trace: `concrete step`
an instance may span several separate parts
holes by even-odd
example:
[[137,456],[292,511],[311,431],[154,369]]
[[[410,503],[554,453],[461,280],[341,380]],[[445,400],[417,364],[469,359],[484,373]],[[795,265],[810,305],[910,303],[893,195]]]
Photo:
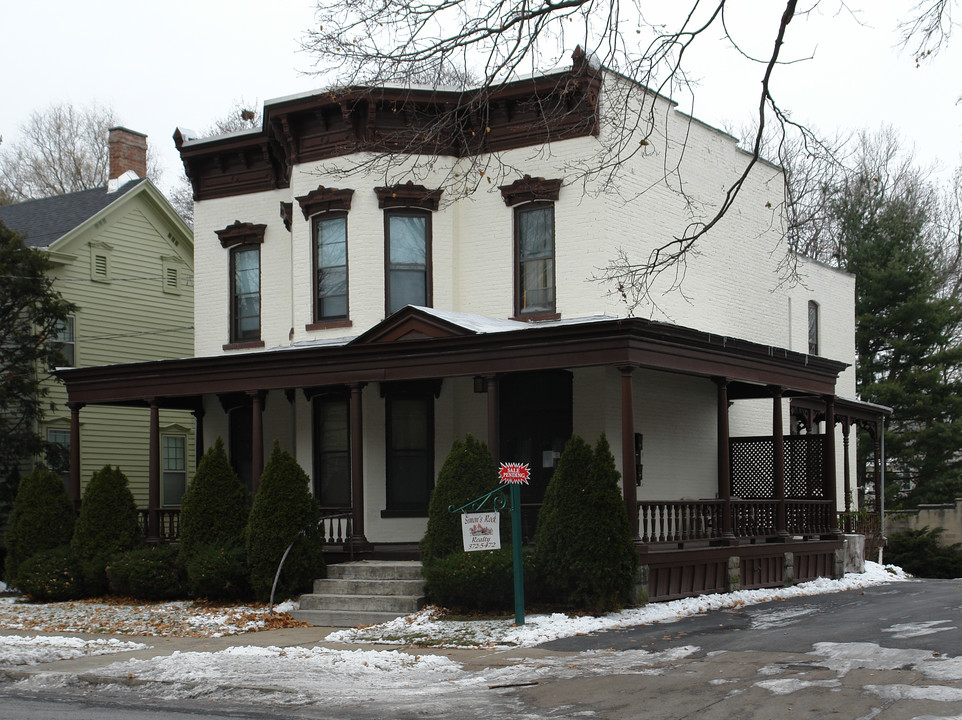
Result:
[[347,610],[305,610],[301,609],[291,613],[296,620],[309,623],[316,626],[327,627],[354,627],[378,624],[390,621],[405,614],[401,613],[367,611]]
[[329,579],[314,580],[313,592],[317,594],[372,595],[404,595],[411,596],[424,594],[424,579],[402,580],[362,579]]
[[373,579],[396,580],[413,580],[421,578],[421,563],[417,561],[388,561],[365,560],[353,562],[328,565],[327,572],[328,579]]
[[423,598],[419,596],[387,596],[353,595],[306,594],[300,597],[300,608],[307,610],[353,610],[377,612],[393,612],[397,616],[417,611],[421,606]]

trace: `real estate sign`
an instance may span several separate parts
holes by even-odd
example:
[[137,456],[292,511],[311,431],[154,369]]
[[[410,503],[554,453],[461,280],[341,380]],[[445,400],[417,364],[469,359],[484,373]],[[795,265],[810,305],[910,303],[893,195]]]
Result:
[[500,512],[483,512],[481,513],[468,513],[462,514],[462,531],[464,551],[496,550],[501,548],[500,537]]

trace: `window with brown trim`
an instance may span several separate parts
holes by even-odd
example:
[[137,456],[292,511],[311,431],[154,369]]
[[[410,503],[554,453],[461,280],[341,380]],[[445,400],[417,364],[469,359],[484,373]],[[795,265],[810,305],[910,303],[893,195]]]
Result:
[[313,224],[314,248],[313,254],[314,270],[314,322],[319,323],[334,320],[345,320],[348,316],[347,216],[345,213],[328,213],[314,217]]
[[239,245],[231,248],[231,326],[230,343],[242,343],[259,341],[261,337],[260,310],[261,297],[260,290],[260,245]]
[[808,301],[808,355],[818,355],[819,349],[819,306],[817,302],[813,301]]
[[431,306],[431,236],[432,220],[430,212],[408,209],[385,210],[385,294],[386,314],[389,315],[408,305]]
[[314,495],[324,509],[346,509],[351,507],[351,479],[349,398],[346,393],[334,393],[313,398]]
[[400,387],[385,394],[386,426],[386,509],[381,513],[383,517],[426,516],[431,493],[434,485],[434,393],[420,384],[413,384],[409,387]]
[[515,207],[515,264],[516,280],[515,311],[517,316],[549,316],[555,314],[555,256],[554,203],[534,202]]

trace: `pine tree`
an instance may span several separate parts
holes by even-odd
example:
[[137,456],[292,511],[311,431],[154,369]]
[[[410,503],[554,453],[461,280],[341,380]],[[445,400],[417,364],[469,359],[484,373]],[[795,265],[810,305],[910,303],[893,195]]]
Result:
[[[939,261],[938,250],[926,234],[932,202],[921,187],[903,187],[894,192],[875,174],[862,170],[835,190],[830,206],[838,229],[841,267],[856,275],[856,312],[857,382],[861,398],[894,408],[885,436],[888,477],[914,486],[905,503],[950,501],[962,493],[962,384],[959,380],[962,352],[957,336],[962,326],[962,304],[946,290],[946,273]],[[865,437],[859,443],[863,457],[872,446]]]
[[262,473],[259,488],[254,500],[247,527],[247,556],[251,574],[251,584],[257,598],[266,601],[270,596],[276,571],[287,547],[294,543],[284,564],[277,588],[278,596],[286,598],[308,590],[313,580],[324,576],[323,539],[317,525],[320,519],[319,504],[309,491],[309,479],[294,457],[280,448],[276,441],[271,456]]
[[10,518],[10,524],[6,533],[5,542],[7,551],[5,561],[5,576],[8,583],[15,584],[19,566],[27,559],[37,554],[69,543],[73,532],[75,516],[74,511],[60,476],[39,465],[32,473],[21,480]]

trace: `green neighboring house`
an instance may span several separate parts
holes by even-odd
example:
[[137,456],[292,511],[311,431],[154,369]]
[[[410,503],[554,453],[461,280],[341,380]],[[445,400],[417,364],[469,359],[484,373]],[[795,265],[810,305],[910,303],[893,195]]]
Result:
[[[23,237],[27,245],[45,251],[53,263],[54,287],[78,308],[60,332],[64,353],[72,367],[97,366],[160,359],[173,359],[193,356],[193,233],[154,184],[146,180],[146,136],[121,127],[110,130],[110,177],[109,186],[0,207],[0,220]],[[139,508],[148,507],[149,445],[149,413],[130,407],[92,406],[85,409],[80,420],[80,489],[69,485],[71,409],[66,406],[67,394],[60,382],[51,378],[49,400],[41,432],[47,440],[63,448],[46,459],[60,471],[74,496],[81,491],[93,473],[106,464],[119,466],[127,476]],[[175,509],[195,466],[194,417],[190,411],[163,409],[159,414],[160,505]]]

